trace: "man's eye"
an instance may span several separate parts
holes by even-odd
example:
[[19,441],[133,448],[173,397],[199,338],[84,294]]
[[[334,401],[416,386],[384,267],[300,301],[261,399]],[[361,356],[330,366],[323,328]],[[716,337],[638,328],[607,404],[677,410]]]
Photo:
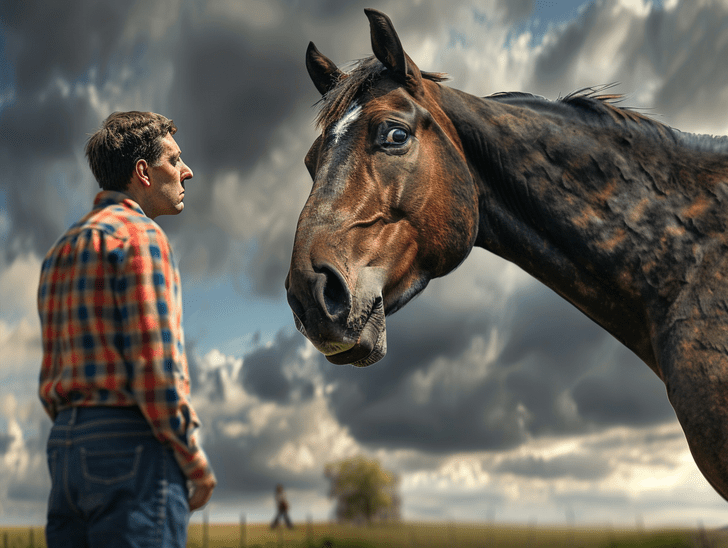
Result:
[[410,136],[408,131],[400,127],[390,129],[385,138],[385,143],[393,145],[401,145],[406,144]]

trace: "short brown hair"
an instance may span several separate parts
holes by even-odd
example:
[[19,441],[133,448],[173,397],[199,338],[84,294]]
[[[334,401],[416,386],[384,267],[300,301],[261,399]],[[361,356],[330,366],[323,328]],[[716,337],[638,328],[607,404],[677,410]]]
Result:
[[125,190],[133,174],[137,160],[144,159],[151,167],[159,164],[163,150],[163,140],[167,134],[174,135],[177,129],[173,121],[161,115],[149,112],[130,111],[113,113],[104,121],[101,128],[90,137],[86,145],[85,153],[94,176],[102,189],[121,191]]

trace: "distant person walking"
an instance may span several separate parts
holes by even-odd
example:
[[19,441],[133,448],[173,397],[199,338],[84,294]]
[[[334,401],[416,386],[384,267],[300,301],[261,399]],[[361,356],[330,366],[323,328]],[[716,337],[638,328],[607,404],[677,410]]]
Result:
[[43,351],[39,396],[53,424],[47,447],[51,483],[46,530],[48,548],[152,547],[185,548],[189,513],[207,503],[217,482],[196,436],[199,422],[190,402],[189,372],[184,346],[180,276],[168,239],[154,218],[160,215],[176,215],[184,209],[185,182],[193,177],[173,137],[177,129],[172,121],[158,114],[143,112],[112,113],[87,143],[86,154],[92,171],[102,190],[95,198],[93,209],[74,225],[53,246],[43,261],[38,292]]
[[278,484],[275,491],[275,498],[277,513],[271,525],[271,529],[276,529],[281,518],[284,520],[288,528],[292,530],[293,525],[288,514],[289,505],[285,495],[284,489],[282,485]]

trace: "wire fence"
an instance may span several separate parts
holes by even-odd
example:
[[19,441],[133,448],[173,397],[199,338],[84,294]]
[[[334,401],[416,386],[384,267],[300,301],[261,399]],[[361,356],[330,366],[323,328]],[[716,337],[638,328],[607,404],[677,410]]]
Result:
[[250,524],[242,513],[238,526],[210,524],[209,514],[197,530],[191,531],[188,548],[282,548],[286,547],[321,548],[484,548],[538,547],[625,548],[631,547],[700,548],[728,548],[728,531],[706,529],[700,522],[694,529],[647,529],[640,518],[635,520],[635,526],[627,529],[616,528],[608,524],[602,527],[556,526],[539,526],[535,519],[521,526],[496,523],[468,524],[451,522],[435,524],[417,523],[403,523],[377,524],[372,526],[331,523],[314,523],[310,517],[292,530],[284,528],[271,529],[268,524]]
[[[568,522],[565,527],[539,526],[534,518],[525,526],[501,524],[494,521],[482,524],[440,523],[396,523],[361,526],[333,523],[314,523],[310,516],[291,530],[281,527],[272,530],[268,524],[250,524],[243,512],[237,524],[219,524],[210,522],[210,513],[205,511],[202,523],[190,525],[188,548],[440,548],[572,547],[593,548],[661,547],[672,548],[728,548],[728,531],[705,528],[700,521],[694,529],[652,530],[646,528],[641,518],[636,519],[634,528],[618,529],[609,525],[599,528],[580,527]],[[0,530],[0,548],[46,548],[43,527],[8,527]]]

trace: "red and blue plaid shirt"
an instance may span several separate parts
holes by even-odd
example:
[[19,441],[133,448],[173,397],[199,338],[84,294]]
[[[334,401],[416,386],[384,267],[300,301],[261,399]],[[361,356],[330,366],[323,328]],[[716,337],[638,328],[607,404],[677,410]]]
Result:
[[207,459],[196,438],[199,421],[189,401],[190,388],[188,366],[184,347],[180,277],[167,237],[156,223],[145,215],[139,205],[122,192],[103,191],[96,196],[93,210],[68,230],[46,255],[42,266],[38,294],[38,306],[41,323],[43,352],[39,392],[42,403],[52,419],[64,408],[72,406],[139,406],[159,441],[171,447],[186,477],[195,482],[206,483],[214,478]]

